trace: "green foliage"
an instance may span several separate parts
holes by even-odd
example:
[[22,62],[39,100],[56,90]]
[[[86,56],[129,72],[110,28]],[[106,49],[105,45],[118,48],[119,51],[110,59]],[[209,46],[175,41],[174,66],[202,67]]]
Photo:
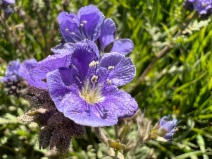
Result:
[[[16,2],[15,11],[5,22],[1,21],[0,26],[0,76],[3,76],[7,62],[18,58],[22,60],[33,57],[40,60],[51,54],[50,48],[56,45],[60,42],[61,38],[57,21],[57,15],[61,10],[76,12],[81,7],[85,5],[92,4],[96,5],[106,16],[111,18],[115,21],[117,28],[117,36],[132,39],[135,46],[134,51],[129,55],[135,64],[137,72],[135,78],[132,83],[122,88],[131,93],[138,103],[141,111],[145,112],[145,116],[150,119],[155,123],[163,116],[171,114],[179,119],[178,130],[175,135],[173,143],[169,143],[151,140],[140,146],[132,153],[127,154],[126,158],[131,158],[136,159],[152,157],[153,158],[171,158],[182,159],[189,158],[196,159],[200,157],[207,159],[212,155],[212,130],[211,126],[212,110],[212,100],[211,96],[212,82],[212,26],[211,19],[205,20],[200,20],[197,16],[179,36],[175,36],[185,25],[192,13],[184,10],[182,6],[183,0],[169,0],[165,1],[157,0],[102,0],[72,0],[56,0],[52,1],[48,0],[44,1],[38,0],[23,0]],[[37,128],[17,121],[16,117],[24,114],[29,108],[29,104],[22,99],[17,99],[12,96],[8,96],[3,89],[3,84],[0,85],[0,158],[30,159],[45,157],[90,159],[95,158],[109,158],[107,152],[108,148],[101,143],[99,141],[90,128],[87,128],[87,137],[80,139],[73,139],[69,152],[65,154],[56,154],[52,151],[38,149],[37,132]],[[160,51],[167,44],[170,48],[164,56],[158,59],[149,72],[141,82],[136,85],[136,83],[142,73],[153,60],[158,56]],[[116,139],[113,127],[105,129],[108,136],[113,139]],[[137,129],[131,128],[128,138],[133,137]]]

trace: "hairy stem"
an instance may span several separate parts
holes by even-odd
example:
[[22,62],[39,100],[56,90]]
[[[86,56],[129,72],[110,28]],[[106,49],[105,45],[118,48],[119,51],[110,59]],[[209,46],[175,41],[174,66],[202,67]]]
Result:
[[108,139],[105,135],[100,128],[101,127],[95,127],[94,129],[97,136],[101,141],[102,142],[106,145],[108,146],[109,144],[108,143]]

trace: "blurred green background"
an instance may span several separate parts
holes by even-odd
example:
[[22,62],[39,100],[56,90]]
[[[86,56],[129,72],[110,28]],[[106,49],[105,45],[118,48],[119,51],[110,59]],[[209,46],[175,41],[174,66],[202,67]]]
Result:
[[[212,111],[212,101],[211,97],[212,79],[212,24],[211,19],[202,20],[197,16],[188,26],[179,37],[173,37],[186,23],[192,13],[183,9],[183,0],[168,0],[166,1],[158,0],[73,0],[17,0],[14,8],[15,12],[5,21],[1,17],[0,30],[0,76],[4,75],[6,66],[9,61],[19,59],[22,61],[31,57],[35,58],[39,61],[51,54],[50,49],[60,43],[61,37],[57,20],[57,16],[61,11],[76,12],[80,7],[91,4],[96,5],[104,14],[107,18],[110,17],[115,21],[117,29],[117,36],[131,39],[134,43],[135,47],[133,52],[129,55],[135,64],[137,71],[136,76],[132,83],[131,83],[122,88],[129,92],[137,101],[142,112],[155,123],[162,117],[166,115],[171,114],[179,120],[177,127],[178,129],[174,137],[174,141],[170,143],[155,141],[150,141],[141,146],[140,150],[135,152],[130,158],[140,159],[143,158],[175,158],[180,159],[189,158],[196,159],[198,158],[209,159],[212,154],[212,129],[211,125]],[[72,141],[73,145],[68,153],[56,155],[51,150],[39,150],[37,138],[38,130],[35,125],[18,122],[16,118],[21,115],[29,109],[29,103],[22,99],[18,99],[5,93],[2,84],[0,84],[0,158],[19,159],[62,158],[100,158],[100,153],[106,151],[95,136],[88,128],[88,136],[84,139],[75,139]],[[157,60],[155,64],[150,71],[141,82],[136,83],[141,74],[154,59],[166,44],[171,47],[164,56]],[[112,127],[105,130],[113,137],[114,133]],[[0,15],[3,16],[3,10]]]

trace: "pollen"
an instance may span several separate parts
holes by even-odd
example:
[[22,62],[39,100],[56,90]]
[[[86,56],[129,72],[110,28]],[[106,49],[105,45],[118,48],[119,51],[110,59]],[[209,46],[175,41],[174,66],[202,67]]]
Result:
[[109,65],[108,70],[110,70],[114,69],[114,66],[110,66]]
[[91,81],[92,83],[96,83],[98,79],[98,76],[93,75],[91,79]]
[[92,105],[100,102],[104,101],[105,97],[102,94],[101,90],[101,86],[98,85],[92,88],[90,82],[88,81],[86,81],[83,88],[82,89],[79,93],[80,97],[84,99],[87,103]]
[[98,61],[92,61],[89,65],[90,68],[97,66],[99,63]]
[[111,80],[107,79],[107,84],[111,85],[110,84],[112,83]]

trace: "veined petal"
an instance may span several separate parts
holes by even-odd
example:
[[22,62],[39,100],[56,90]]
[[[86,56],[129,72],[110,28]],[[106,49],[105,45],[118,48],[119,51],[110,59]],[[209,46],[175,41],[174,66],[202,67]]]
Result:
[[117,52],[123,55],[127,55],[129,53],[133,51],[134,47],[134,46],[133,42],[129,39],[121,39],[116,41],[115,41],[111,50],[111,52]]
[[105,54],[102,58],[100,62],[100,68],[101,70],[101,67],[105,68],[109,70],[109,73],[107,77],[107,80],[110,80],[112,84],[114,84],[117,86],[121,86],[132,81],[135,75],[135,66],[132,62],[130,58],[126,57],[125,56],[118,53],[108,53],[110,54]]
[[[40,88],[47,89],[47,85],[45,81],[47,73],[52,71],[58,68],[63,67],[68,67],[70,64],[71,56],[70,52],[69,54],[61,54],[53,55],[49,56],[43,60],[37,63],[31,70],[30,74],[31,78],[35,83],[30,83],[30,81],[28,81],[30,85]],[[35,84],[36,82],[36,86]]]
[[92,61],[97,61],[99,56],[99,52],[97,47],[96,44],[91,41],[87,40],[85,40],[80,43],[76,43],[75,47],[75,51],[72,55],[72,65],[74,65],[74,67],[78,69],[78,73],[80,80],[81,78],[82,82],[89,73],[90,68],[89,65]]
[[74,51],[74,45],[71,43],[62,43],[58,45],[52,48],[51,47],[51,51],[55,54],[64,54],[73,53]]
[[79,20],[76,14],[72,13],[62,12],[58,15],[58,23],[60,24],[65,21],[69,21],[73,23],[76,23],[78,27],[79,25]]
[[99,38],[101,49],[102,50],[104,50],[105,47],[114,41],[115,31],[116,33],[116,28],[115,24],[112,19],[108,18],[106,19],[105,19],[101,28],[101,33]]
[[73,43],[78,42],[84,39],[83,38],[81,35],[81,34],[79,30],[79,26],[78,28],[77,23],[74,23],[68,20],[64,20],[66,21],[62,21],[60,24],[60,31],[62,35],[66,42],[71,42]]
[[103,91],[103,96],[105,96],[106,97],[104,101],[101,103],[107,111],[112,113],[116,112],[117,118],[121,118],[130,117],[133,115],[134,115],[138,108],[138,105],[134,98],[131,97],[130,94],[127,93],[113,86],[109,87],[105,87]]
[[33,58],[31,58],[31,59],[23,61],[23,63],[21,63],[20,67],[18,72],[22,74],[26,73],[24,72],[30,71],[30,70],[32,66],[33,65],[37,63],[37,61]]
[[65,108],[64,107],[61,103],[62,99],[64,99],[64,96],[70,92],[71,90],[71,86],[70,86],[74,81],[74,74],[71,69],[67,68],[60,68],[48,73],[47,76],[47,82],[49,90],[50,95],[56,106],[59,111],[63,112]]
[[86,6],[79,9],[78,13],[78,17],[80,21],[80,23],[79,25],[87,38],[88,39],[94,41],[99,37],[101,26],[103,22],[104,18],[104,16],[97,7],[90,5],[91,6]]

